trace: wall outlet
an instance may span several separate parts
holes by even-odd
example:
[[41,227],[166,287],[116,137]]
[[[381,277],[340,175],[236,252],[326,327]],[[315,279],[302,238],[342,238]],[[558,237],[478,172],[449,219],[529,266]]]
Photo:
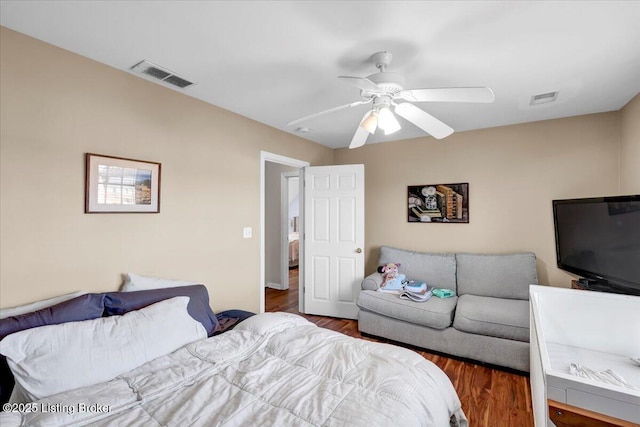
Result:
[[247,239],[252,237],[252,228],[250,227],[244,227],[243,230],[243,238]]

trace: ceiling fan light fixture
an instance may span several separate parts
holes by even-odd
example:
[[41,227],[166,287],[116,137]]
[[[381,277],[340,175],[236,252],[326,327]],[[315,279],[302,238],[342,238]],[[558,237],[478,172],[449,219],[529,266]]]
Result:
[[[320,116],[364,104],[372,104],[369,109],[365,110],[352,138],[349,148],[355,148],[363,146],[370,134],[374,134],[378,128],[382,129],[385,135],[390,135],[401,129],[398,116],[435,138],[442,139],[454,133],[454,129],[414,104],[419,102],[470,103],[490,103],[495,101],[495,95],[489,87],[457,87],[404,89],[405,83],[403,74],[386,71],[393,57],[389,51],[380,51],[371,56],[371,60],[379,71],[366,77],[338,76],[341,80],[347,82],[360,89],[360,100],[347,104],[321,111],[290,122],[286,126],[293,126]],[[552,102],[558,96],[557,92],[534,95],[532,103]]]
[[361,124],[360,126],[371,134],[374,134],[378,125],[378,119],[377,114],[373,109]]
[[396,132],[402,128],[399,123],[389,108],[385,106],[379,109],[378,114],[378,126],[385,131],[385,135],[389,135]]

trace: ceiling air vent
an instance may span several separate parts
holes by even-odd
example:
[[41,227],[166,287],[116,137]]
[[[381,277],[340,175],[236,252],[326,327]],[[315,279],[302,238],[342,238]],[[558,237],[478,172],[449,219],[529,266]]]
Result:
[[536,105],[553,102],[557,99],[558,91],[554,91],[556,92],[550,92],[536,95],[532,96],[530,101],[530,105]]
[[130,68],[133,71],[148,76],[174,86],[181,88],[185,88],[194,84],[195,83],[189,81],[184,78],[177,75],[171,71],[145,60],[144,60]]

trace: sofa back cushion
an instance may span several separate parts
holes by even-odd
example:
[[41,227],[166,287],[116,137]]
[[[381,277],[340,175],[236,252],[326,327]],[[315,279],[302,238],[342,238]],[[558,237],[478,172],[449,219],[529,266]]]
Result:
[[456,259],[454,254],[416,252],[386,246],[382,246],[380,250],[379,265],[383,265],[389,263],[400,263],[399,272],[405,274],[408,280],[420,280],[426,282],[428,286],[456,290]]
[[529,284],[537,284],[536,259],[535,254],[529,253],[502,254],[498,255],[486,254],[469,254],[461,253],[455,255],[457,262],[457,273],[458,295],[466,294],[491,297],[529,300]]

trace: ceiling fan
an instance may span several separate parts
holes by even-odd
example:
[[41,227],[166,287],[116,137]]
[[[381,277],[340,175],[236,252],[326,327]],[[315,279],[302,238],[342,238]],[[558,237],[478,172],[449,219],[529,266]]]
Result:
[[364,145],[369,135],[375,133],[377,128],[381,128],[386,136],[401,129],[400,124],[391,109],[398,115],[438,139],[444,138],[455,132],[452,128],[426,112],[412,104],[412,102],[459,102],[490,103],[496,100],[493,91],[486,87],[404,89],[404,78],[401,74],[385,71],[392,59],[392,54],[386,50],[373,54],[372,59],[379,72],[363,77],[338,76],[339,78],[352,84],[360,89],[362,100],[357,101],[312,114],[290,122],[286,125],[292,126],[322,115],[365,104],[371,104],[371,109],[364,114],[348,148],[352,149]]

